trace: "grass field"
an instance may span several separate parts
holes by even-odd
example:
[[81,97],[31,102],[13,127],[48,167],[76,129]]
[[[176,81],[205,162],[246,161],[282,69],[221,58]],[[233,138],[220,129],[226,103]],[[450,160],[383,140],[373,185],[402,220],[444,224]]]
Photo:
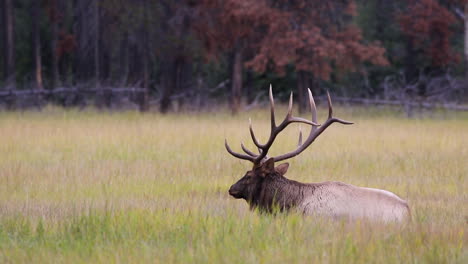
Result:
[[[304,153],[289,161],[291,165],[287,177],[304,182],[316,182],[332,180],[392,191],[408,201],[414,218],[409,225],[385,225],[376,223],[356,222],[349,223],[296,215],[263,215],[249,211],[246,202],[228,197],[227,189],[252,166],[247,162],[233,158],[225,150],[223,144],[226,136],[233,148],[239,151],[240,142],[250,143],[247,120],[251,115],[257,135],[264,140],[269,130],[268,110],[257,110],[232,117],[226,112],[163,116],[155,113],[141,114],[134,112],[100,113],[93,111],[63,110],[51,107],[39,112],[0,113],[0,263],[143,263],[462,263],[468,263],[468,113],[434,113],[419,119],[404,119],[402,114],[383,109],[335,108],[336,116],[357,122],[351,126],[333,125]],[[288,151],[297,143],[298,127],[291,127],[286,130],[272,149],[272,154]],[[277,109],[277,119],[282,118],[285,107]],[[319,107],[319,113],[325,114],[325,107]]]

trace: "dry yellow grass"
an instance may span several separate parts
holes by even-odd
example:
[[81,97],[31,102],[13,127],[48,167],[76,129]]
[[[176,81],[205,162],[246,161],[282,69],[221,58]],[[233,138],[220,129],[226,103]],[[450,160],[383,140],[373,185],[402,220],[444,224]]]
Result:
[[[391,111],[375,109],[336,108],[337,116],[356,122],[353,126],[333,125],[305,152],[292,160],[287,177],[304,182],[333,180],[392,191],[408,201],[413,212],[413,222],[406,226],[398,226],[363,223],[344,223],[295,215],[268,216],[249,211],[246,203],[229,197],[226,190],[251,167],[248,162],[235,159],[225,151],[223,144],[225,136],[235,149],[241,141],[250,143],[247,124],[248,116],[252,117],[255,131],[264,140],[269,130],[268,111],[252,111],[233,118],[226,112],[178,115],[140,114],[135,112],[105,113],[49,108],[41,112],[0,113],[0,262],[147,262],[278,263],[282,262],[373,263],[468,263],[467,243],[468,211],[468,116],[464,113],[436,113],[430,118],[408,120]],[[298,126],[286,129],[271,151],[277,153],[295,148]],[[276,115],[280,118],[285,109],[279,108]]]

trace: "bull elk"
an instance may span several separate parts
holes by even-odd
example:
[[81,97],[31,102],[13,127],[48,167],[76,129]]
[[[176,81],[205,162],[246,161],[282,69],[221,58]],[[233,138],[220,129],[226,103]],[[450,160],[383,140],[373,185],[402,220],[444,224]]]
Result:
[[[254,144],[258,149],[258,155],[241,144],[241,147],[245,154],[233,152],[225,139],[225,148],[234,157],[253,162],[253,167],[243,177],[230,187],[229,194],[237,199],[245,199],[249,205],[251,209],[257,209],[264,212],[273,212],[275,208],[281,211],[287,211],[296,210],[306,215],[312,215],[327,216],[339,219],[366,219],[387,222],[400,222],[410,218],[410,211],[407,203],[396,195],[388,191],[377,189],[360,187],[340,182],[303,183],[288,179],[284,177],[289,167],[289,163],[283,163],[275,167],[274,163],[297,156],[313,143],[315,139],[319,136],[333,123],[339,123],[348,125],[353,123],[332,116],[333,110],[330,96],[327,92],[329,113],[327,120],[320,126],[317,122],[317,112],[315,103],[310,88],[308,92],[308,96],[312,117],[311,121],[301,118],[292,116],[293,97],[291,92],[287,116],[279,125],[276,124],[273,94],[270,86],[269,96],[271,107],[271,132],[266,144],[262,144],[256,139],[250,119],[249,126],[250,134]],[[302,143],[302,132],[300,132],[298,147],[293,151],[277,156],[268,158],[267,154],[278,134],[286,128],[290,123],[303,123],[311,126],[311,130],[306,140]]]

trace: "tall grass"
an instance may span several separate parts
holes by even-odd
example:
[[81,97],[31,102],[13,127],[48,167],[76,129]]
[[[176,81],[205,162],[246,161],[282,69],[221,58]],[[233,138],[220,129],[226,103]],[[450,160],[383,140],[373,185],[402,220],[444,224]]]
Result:
[[[242,140],[253,149],[248,132],[247,119],[251,115],[257,135],[265,141],[269,130],[269,117],[267,111],[252,111],[233,118],[226,112],[178,115],[141,114],[134,112],[105,113],[48,108],[40,112],[20,112],[0,113],[0,263],[88,262],[103,263],[155,262],[160,263],[455,263],[468,263],[468,182],[468,115],[464,113],[436,113],[421,119],[405,119],[395,112],[374,108],[339,108],[335,110],[338,116],[356,122],[351,126],[333,125],[304,153],[289,161],[291,165],[287,177],[304,182],[315,182],[333,180],[392,191],[408,201],[413,212],[413,222],[404,226],[362,222],[349,223],[296,215],[263,215],[249,211],[246,202],[228,197],[227,190],[251,165],[247,162],[235,159],[224,150],[224,137],[235,149]],[[272,154],[292,150],[297,142],[298,128],[294,126],[285,130],[271,150]],[[277,116],[286,110],[280,107]]]

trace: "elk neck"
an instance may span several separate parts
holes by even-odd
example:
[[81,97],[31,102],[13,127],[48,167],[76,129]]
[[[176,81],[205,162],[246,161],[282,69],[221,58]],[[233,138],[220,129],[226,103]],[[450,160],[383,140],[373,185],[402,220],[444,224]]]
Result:
[[280,211],[287,211],[298,206],[303,202],[304,198],[312,195],[316,188],[315,184],[307,184],[288,179],[278,173],[272,173],[274,174],[267,175],[262,183],[254,193],[250,202],[249,202],[251,210],[257,208],[261,211],[267,212],[271,212],[277,209]]

